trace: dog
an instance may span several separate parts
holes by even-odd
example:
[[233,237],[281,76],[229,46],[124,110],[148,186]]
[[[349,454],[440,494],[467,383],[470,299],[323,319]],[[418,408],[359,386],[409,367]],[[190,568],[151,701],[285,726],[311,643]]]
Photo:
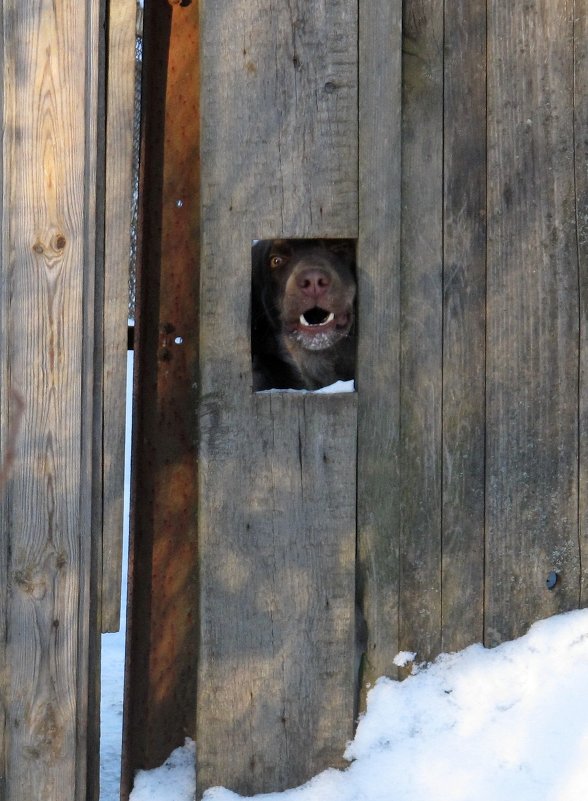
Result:
[[355,328],[356,279],[355,246],[353,240],[318,240],[277,239],[256,241],[252,249],[252,305],[251,310],[253,385],[255,391],[270,389],[317,389],[331,384],[338,380],[352,380],[355,376],[356,341]]

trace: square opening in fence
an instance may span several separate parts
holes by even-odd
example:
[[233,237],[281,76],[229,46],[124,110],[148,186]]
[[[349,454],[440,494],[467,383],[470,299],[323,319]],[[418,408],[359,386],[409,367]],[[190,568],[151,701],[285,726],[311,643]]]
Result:
[[342,382],[352,382],[355,377],[356,347],[356,242],[351,239],[273,239],[254,241],[252,249],[251,347],[254,391],[277,389],[317,390]]

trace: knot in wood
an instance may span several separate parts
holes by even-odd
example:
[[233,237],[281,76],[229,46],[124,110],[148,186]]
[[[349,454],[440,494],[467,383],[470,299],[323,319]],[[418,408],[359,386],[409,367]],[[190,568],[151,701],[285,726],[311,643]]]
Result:
[[45,255],[51,257],[51,254],[61,254],[67,245],[67,239],[63,233],[59,232],[52,236],[48,247],[43,244],[40,240],[36,240],[31,249],[38,255]]
[[63,251],[67,243],[66,237],[62,233],[58,233],[53,236],[51,241],[51,245],[54,251]]
[[47,584],[43,576],[40,575],[31,569],[17,570],[14,574],[14,582],[21,590],[24,593],[37,601],[43,600],[47,591]]

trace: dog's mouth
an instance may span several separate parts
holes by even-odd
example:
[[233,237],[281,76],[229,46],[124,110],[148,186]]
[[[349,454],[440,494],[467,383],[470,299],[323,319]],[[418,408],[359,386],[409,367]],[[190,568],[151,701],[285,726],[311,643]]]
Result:
[[322,350],[330,347],[347,334],[351,324],[351,312],[334,312],[316,306],[301,313],[297,320],[290,325],[289,336],[295,340],[307,350]]
[[328,327],[333,327],[336,323],[334,312],[329,312],[319,307],[313,307],[299,316],[299,323],[302,329],[319,329],[323,330]]

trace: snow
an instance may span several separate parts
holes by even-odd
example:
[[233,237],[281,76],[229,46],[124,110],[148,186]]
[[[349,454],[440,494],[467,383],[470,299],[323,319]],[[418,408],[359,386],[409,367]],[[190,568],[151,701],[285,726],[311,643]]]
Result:
[[130,449],[132,393],[133,355],[131,351],[127,355],[127,385],[125,463],[124,506],[123,517],[125,524],[123,535],[124,544],[121,601],[121,616],[119,632],[102,635],[101,682],[101,722],[100,801],[119,801],[121,743],[122,739],[123,699],[123,685],[125,650],[125,624],[128,548],[128,530],[130,487]]
[[332,394],[348,392],[355,392],[355,384],[353,380],[345,381],[339,380],[333,384],[314,391],[318,394]]
[[[367,710],[345,755],[352,763],[345,771],[327,770],[301,788],[263,795],[264,801],[502,801],[584,801],[588,796],[588,609],[551,618],[534,625],[526,636],[490,650],[476,644],[457,654],[441,656],[433,665],[419,669],[402,683],[381,678],[369,693]],[[241,797],[218,787],[205,793],[204,801],[234,801]],[[156,801],[189,801],[189,797],[162,796]],[[140,795],[131,801],[145,801]]]
[[130,801],[193,801],[195,789],[195,745],[192,740],[187,739],[184,747],[176,749],[162,766],[151,771],[139,771],[136,776]]
[[[412,673],[403,683],[381,678],[369,692],[367,712],[361,717],[355,737],[344,752],[350,766],[343,770],[326,770],[299,788],[254,797],[266,801],[503,801],[584,801],[588,796],[588,610],[577,610],[538,622],[523,637],[489,650],[476,644],[458,653],[440,656],[432,665],[419,665],[415,653],[401,652],[394,661],[401,666],[411,665]],[[102,701],[101,801],[118,801],[124,636],[124,627],[119,634],[103,635],[103,694]],[[137,773],[130,801],[194,801],[196,745],[188,739],[158,770]],[[221,787],[207,790],[203,801],[235,801],[242,797]]]
[[[368,694],[368,707],[345,754],[351,765],[345,770],[327,770],[299,788],[254,797],[266,801],[501,801],[584,801],[588,796],[588,609],[563,614],[535,624],[524,637],[489,650],[476,644],[458,653],[439,657],[431,666],[413,666],[413,672],[403,683],[381,678]],[[138,773],[131,801],[193,801],[195,783],[195,744],[188,739],[159,770]],[[235,801],[242,797],[221,787],[207,790],[203,801]],[[115,801],[115,795],[103,797],[105,801]]]
[[345,381],[339,380],[332,384],[316,390],[296,389],[277,389],[261,390],[256,394],[281,394],[285,393],[294,394],[326,394],[353,393],[355,390],[355,384],[354,380]]
[[401,651],[395,657],[393,661],[394,664],[399,667],[405,667],[414,662],[417,656],[415,652]]

